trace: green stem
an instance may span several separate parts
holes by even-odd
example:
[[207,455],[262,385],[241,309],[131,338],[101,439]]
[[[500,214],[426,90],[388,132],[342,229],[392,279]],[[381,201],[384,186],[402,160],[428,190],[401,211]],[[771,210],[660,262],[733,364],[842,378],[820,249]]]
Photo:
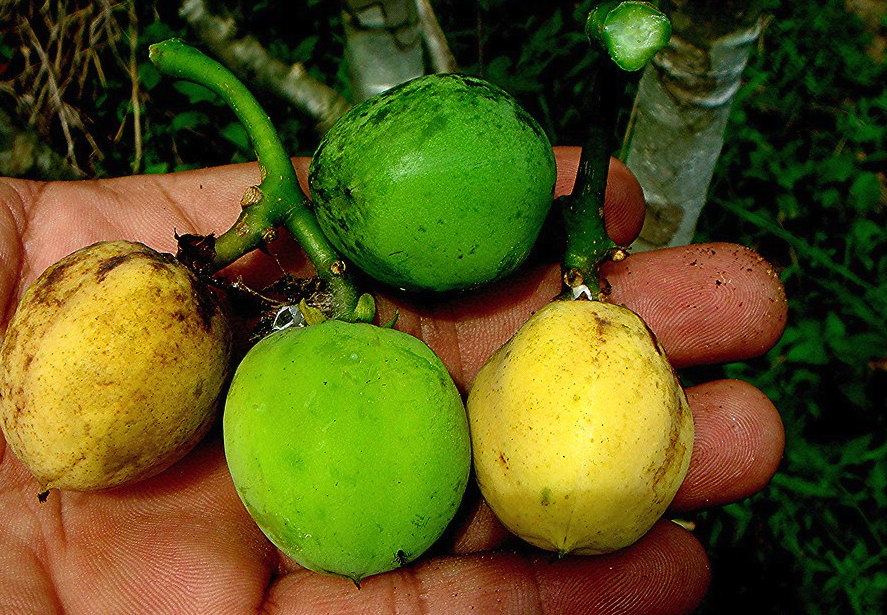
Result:
[[586,24],[586,34],[590,40],[604,50],[620,69],[631,72],[639,70],[645,66],[659,50],[666,46],[671,36],[671,24],[667,16],[649,2],[636,1],[607,0],[598,5],[590,14]]
[[234,112],[247,131],[255,148],[260,170],[260,184],[247,190],[241,201],[242,211],[233,226],[215,239],[212,269],[217,271],[232,263],[247,253],[273,240],[279,227],[285,227],[299,243],[314,266],[319,278],[329,283],[334,298],[331,315],[335,318],[354,319],[360,297],[349,277],[345,274],[344,265],[335,249],[324,235],[307,203],[307,198],[301,190],[291,159],[284,149],[274,126],[251,92],[227,69],[195,48],[178,39],[172,39],[149,46],[149,58],[162,73],[202,85],[220,96]]
[[589,125],[588,132],[581,153],[576,180],[571,194],[562,200],[562,212],[566,233],[566,247],[563,259],[564,282],[572,294],[575,290],[586,286],[595,296],[598,292],[598,268],[610,255],[617,246],[606,232],[604,221],[604,204],[610,156],[613,149],[613,128],[618,107],[618,97],[613,95],[617,88],[610,85],[617,80],[611,65],[604,65],[600,70],[591,89],[586,116]]
[[571,193],[561,201],[566,235],[566,247],[563,260],[564,294],[566,298],[585,294],[595,297],[600,294],[598,270],[603,262],[612,258],[619,248],[606,233],[604,221],[604,206],[610,157],[618,146],[615,130],[617,116],[627,83],[624,71],[635,71],[643,67],[668,41],[671,32],[670,21],[660,12],[647,2],[625,1],[610,1],[602,3],[591,12],[585,29],[592,44],[603,49],[612,61],[598,61],[598,70],[587,101],[588,107],[589,131],[582,150],[576,182]]

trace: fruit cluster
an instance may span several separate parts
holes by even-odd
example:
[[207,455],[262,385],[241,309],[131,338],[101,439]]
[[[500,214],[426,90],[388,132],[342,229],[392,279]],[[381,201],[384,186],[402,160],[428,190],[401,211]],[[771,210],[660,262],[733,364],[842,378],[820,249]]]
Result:
[[[384,284],[413,293],[465,292],[511,274],[527,258],[551,210],[556,172],[552,148],[540,127],[506,92],[482,80],[462,75],[432,75],[413,80],[354,107],[324,138],[314,156],[309,175],[310,203],[300,199],[293,169],[256,101],[231,74],[179,40],[153,45],[150,56],[164,73],[202,82],[227,98],[252,135],[263,170],[263,182],[247,191],[236,225],[220,236],[181,238],[178,258],[126,240],[88,245],[48,268],[23,296],[0,351],[0,422],[9,445],[44,490],[104,490],[154,476],[181,458],[205,435],[220,409],[227,467],[246,510],[274,545],[306,568],[355,580],[402,566],[420,556],[442,535],[460,507],[473,463],[482,495],[509,530],[533,544],[560,554],[609,552],[639,539],[665,511],[687,471],[694,431],[685,395],[657,340],[639,317],[621,306],[572,298],[593,295],[586,286],[612,247],[600,218],[602,192],[584,191],[564,209],[580,240],[567,242],[574,255],[590,240],[596,255],[581,268],[564,267],[569,292],[534,315],[482,368],[465,404],[442,362],[423,342],[391,327],[373,324],[373,297],[358,293],[345,261]],[[290,229],[316,267],[316,291],[278,308],[271,330],[235,362],[229,313],[215,273],[273,237],[278,226]]]

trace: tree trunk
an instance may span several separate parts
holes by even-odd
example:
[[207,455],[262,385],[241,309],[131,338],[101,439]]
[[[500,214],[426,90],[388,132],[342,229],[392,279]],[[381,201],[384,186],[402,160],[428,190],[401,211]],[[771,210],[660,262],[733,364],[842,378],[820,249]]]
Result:
[[343,0],[343,20],[346,39],[345,58],[349,66],[354,101],[361,101],[402,82],[423,75],[425,71],[422,46],[422,30],[415,0]]
[[[400,83],[425,73],[422,44],[424,40],[433,70],[439,72],[456,70],[455,62],[428,0],[343,0],[343,20],[346,39],[345,56],[350,66],[353,100],[357,102]],[[270,55],[253,36],[236,37],[237,27],[232,19],[213,14],[205,0],[181,0],[180,13],[211,51],[226,65],[243,79],[277,95],[316,120],[318,132],[322,135],[350,106],[350,102],[333,89],[311,77],[301,63],[288,66]]]
[[221,61],[248,83],[255,83],[264,89],[277,95],[316,120],[318,133],[323,134],[351,105],[334,90],[310,76],[302,63],[296,63],[289,66],[269,54],[256,38],[249,36],[235,38],[236,24],[231,20],[212,14],[203,0],[183,0],[179,12],[197,33],[203,41]]
[[647,215],[639,238],[632,247],[636,251],[688,244],[692,241],[698,219],[706,199],[715,164],[722,148],[724,131],[751,47],[758,38],[763,25],[758,1],[671,0],[660,5],[672,21],[673,35],[668,47],[662,50],[647,67],[642,76],[623,152],[623,159],[641,183],[647,202]]
[[428,54],[432,70],[437,73],[458,71],[458,66],[447,41],[446,37],[428,0],[416,0],[416,4],[426,50]]

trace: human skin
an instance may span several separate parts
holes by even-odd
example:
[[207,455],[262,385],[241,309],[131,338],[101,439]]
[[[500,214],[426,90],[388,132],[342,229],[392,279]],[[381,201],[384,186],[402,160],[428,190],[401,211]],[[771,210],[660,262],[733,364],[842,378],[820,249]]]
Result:
[[[38,485],[0,440],[0,613],[233,613],[514,613],[683,613],[699,605],[708,586],[710,572],[705,550],[692,533],[665,519],[635,545],[608,556],[552,558],[548,554],[525,547],[508,535],[472,489],[451,529],[428,556],[403,569],[365,579],[359,591],[350,581],[306,572],[275,550],[252,522],[238,499],[224,461],[218,429],[184,459],[160,475],[136,485],[95,493],[52,492],[43,504],[37,498]],[[135,239],[159,250],[175,251],[174,233],[220,233],[237,219],[240,194],[259,179],[256,165],[246,164],[177,174],[63,183],[0,180],[0,325],[4,330],[24,289],[51,263],[85,244],[108,239]],[[633,308],[649,323],[676,368],[747,359],[764,353],[776,342],[786,323],[785,292],[770,265],[746,248],[730,244],[706,244],[633,255],[603,268],[613,301]],[[739,381],[714,381],[687,389],[697,431],[690,470],[669,511],[677,516],[742,499],[760,490],[775,472],[784,447],[784,431],[775,407],[759,390]],[[377,292],[381,322],[399,310],[398,328],[422,338],[439,354],[464,393],[485,359],[515,332],[523,321],[560,291],[559,270],[555,263],[530,263],[519,274],[487,289],[459,297],[419,304],[410,298]],[[628,243],[639,231],[644,212],[641,190],[624,166],[611,164],[606,211],[608,232],[620,243]],[[224,272],[258,286],[286,269],[307,271],[305,259],[285,236],[272,245],[273,256],[253,253]],[[579,148],[558,148],[558,195],[569,191],[577,167]],[[304,183],[308,161],[299,158],[294,162]]]

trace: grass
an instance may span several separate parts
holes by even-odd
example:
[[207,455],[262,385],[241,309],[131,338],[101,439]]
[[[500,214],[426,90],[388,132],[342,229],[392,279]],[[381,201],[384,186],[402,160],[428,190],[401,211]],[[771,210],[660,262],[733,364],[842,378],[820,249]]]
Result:
[[789,299],[790,323],[781,341],[766,357],[748,364],[726,365],[723,374],[752,381],[776,401],[787,430],[787,448],[781,470],[761,495],[702,516],[699,535],[711,545],[716,579],[706,612],[880,613],[887,602],[887,525],[883,513],[887,508],[887,440],[885,434],[887,327],[887,226],[885,218],[884,158],[887,133],[887,92],[884,88],[885,64],[869,56],[872,35],[837,1],[792,3],[772,1],[767,7],[773,18],[745,75],[746,84],[735,107],[707,209],[699,227],[699,237],[731,240],[753,246],[781,268]]

